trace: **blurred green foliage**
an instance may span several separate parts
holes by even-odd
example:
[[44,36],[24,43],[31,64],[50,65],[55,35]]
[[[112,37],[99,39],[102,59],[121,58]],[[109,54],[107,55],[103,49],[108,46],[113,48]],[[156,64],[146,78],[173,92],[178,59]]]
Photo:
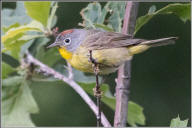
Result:
[[187,127],[188,120],[183,120],[185,121],[180,120],[180,119],[179,115],[178,117],[171,120],[170,128],[171,127]]
[[94,28],[95,29],[101,27],[99,28],[103,28],[106,30],[112,30],[117,32],[121,32],[122,25],[122,21],[124,17],[126,2],[107,2],[105,6],[102,8],[100,3],[91,3],[85,8],[81,10],[81,13],[80,13],[83,19],[83,21],[82,26],[90,28]]
[[[25,51],[30,47],[33,42],[29,40],[41,37],[45,37],[44,33],[45,33],[44,25],[46,25],[45,20],[47,21],[49,13],[50,6],[45,6],[45,8],[41,8],[42,14],[39,10],[37,13],[36,7],[37,9],[41,3],[37,2],[36,6],[32,6],[28,7],[26,1],[25,5],[28,12],[34,12],[31,15],[34,20],[30,20],[28,16],[25,13],[24,2],[17,4],[18,5],[15,10],[7,9],[2,11],[5,16],[7,13],[9,18],[3,18],[3,28],[4,34],[2,37],[3,47],[2,51],[4,55],[3,58],[4,62],[3,63],[3,75],[2,86],[3,84],[2,91],[2,101],[3,119],[2,117],[3,126],[32,126],[34,125],[30,117],[30,113],[38,113],[38,107],[36,102],[32,95],[31,90],[29,87],[31,81],[28,80],[29,73],[28,70],[29,67],[25,65],[21,65],[16,68],[11,67],[12,62],[17,61],[23,63],[22,60]],[[44,19],[39,22],[34,15],[37,15]],[[18,18],[29,19],[29,22],[24,20],[16,19]],[[44,2],[44,4],[49,5],[52,3],[50,2]],[[43,14],[43,13],[47,12],[47,15]],[[11,26],[7,26],[8,23]]]
[[135,30],[134,34],[136,34],[137,31],[144,25],[152,18],[157,15],[168,14],[172,14],[177,15],[183,22],[187,22],[186,21],[191,19],[190,9],[191,5],[189,4],[181,4],[178,3],[174,4],[170,4],[165,7],[161,9],[160,8],[157,12],[155,6],[151,6],[148,12],[149,13],[145,15],[138,18],[136,23]]
[[[65,62],[60,56],[56,49],[46,49],[47,45],[54,41],[53,37],[47,37],[51,32],[52,27],[58,26],[60,31],[69,28],[77,27],[78,23],[82,26],[90,28],[94,28],[120,32],[125,9],[125,2],[91,3],[67,3],[45,2],[16,2],[16,9],[9,9],[5,7],[14,7],[15,2],[7,5],[4,1],[2,13],[3,17],[2,19],[3,33],[2,37],[3,47],[3,61],[2,66],[3,70],[2,74],[3,78],[2,85],[2,112],[4,126],[34,126],[95,126],[96,122],[94,114],[76,93],[64,83],[47,76],[35,72],[29,73],[30,67],[26,65],[19,65],[12,67],[13,63],[22,64],[22,59],[26,50],[29,50],[37,59],[65,75],[67,73],[64,67]],[[133,63],[130,100],[128,110],[128,123],[132,126],[138,125],[157,126],[168,126],[171,118],[178,114],[190,119],[190,41],[190,23],[186,20],[190,20],[190,4],[171,4],[165,3],[161,4],[155,3],[140,3],[139,16],[136,26],[136,37],[151,39],[171,36],[179,36],[176,46],[169,46],[146,52],[134,58]],[[113,90],[115,74],[112,74],[112,78],[105,82],[111,86],[104,84],[102,87],[105,95],[102,99],[103,103],[103,110],[112,124],[113,120],[113,111],[115,107],[115,99],[109,90]],[[75,79],[94,100],[92,90],[95,81],[94,76],[85,74],[74,69]],[[172,14],[174,14],[187,23],[185,24]],[[158,14],[170,14],[169,17],[163,16]]]
[[38,21],[44,25],[45,28],[47,25],[47,23],[49,16],[51,4],[51,2],[25,2],[24,5],[25,3],[25,7],[27,11],[27,14],[32,18],[37,21]]

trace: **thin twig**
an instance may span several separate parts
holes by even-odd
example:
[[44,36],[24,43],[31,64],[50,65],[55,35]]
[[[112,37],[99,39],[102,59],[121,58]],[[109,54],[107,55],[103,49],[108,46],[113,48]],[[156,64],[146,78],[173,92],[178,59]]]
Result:
[[68,73],[68,77],[69,79],[73,79],[73,76],[72,67],[68,61],[67,63],[68,67],[67,65]]
[[[131,60],[130,60],[125,63],[125,64],[121,66],[118,72],[118,77],[116,81],[117,84],[116,89],[116,107],[114,121],[114,126],[117,127],[126,127],[127,118],[128,106],[128,102],[129,98],[128,94],[129,94],[130,81],[131,75]],[[122,33],[124,34],[128,34],[133,35],[134,29],[137,13],[138,7],[138,3],[136,2],[128,1],[126,6],[126,10],[124,18]]]
[[97,127],[100,127],[101,125],[101,95],[100,92],[101,94],[99,82],[97,81],[99,81],[98,78],[98,74],[94,74],[96,75],[96,92],[97,106],[98,110],[97,119]]
[[99,75],[98,77],[99,73],[98,75],[99,71],[99,66],[95,59],[92,57],[92,50],[90,50],[89,53],[89,60],[93,63],[94,67],[94,71],[96,78],[96,87],[93,89],[95,97],[96,97],[97,101],[97,106],[98,112],[96,117],[97,119],[97,127],[100,127],[101,125],[101,92],[99,82]]
[[[76,91],[88,105],[95,114],[96,116],[98,112],[97,107],[95,104],[88,95],[73,79],[66,77],[60,73],[55,71],[55,70],[49,67],[33,57],[30,53],[27,52],[26,54],[25,61],[27,64],[31,64],[31,63],[39,67],[39,70],[46,73],[47,74],[53,76],[53,77],[63,81],[66,83]],[[102,111],[101,113],[101,120],[102,118],[101,123],[102,123],[104,127],[111,127],[111,125],[103,113]],[[69,74],[73,73],[72,72],[72,70],[69,70]]]

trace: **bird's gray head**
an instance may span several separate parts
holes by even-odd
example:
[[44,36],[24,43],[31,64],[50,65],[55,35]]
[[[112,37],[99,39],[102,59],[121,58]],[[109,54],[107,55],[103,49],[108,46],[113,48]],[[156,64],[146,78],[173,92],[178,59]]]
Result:
[[82,29],[68,29],[70,30],[66,30],[60,33],[56,38],[55,42],[47,47],[49,48],[57,46],[60,47],[65,47],[68,51],[73,52],[79,47],[86,35],[86,30]]

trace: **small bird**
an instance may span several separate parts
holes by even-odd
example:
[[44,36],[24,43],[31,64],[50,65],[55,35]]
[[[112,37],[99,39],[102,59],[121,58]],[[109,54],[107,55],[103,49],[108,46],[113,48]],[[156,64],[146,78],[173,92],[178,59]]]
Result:
[[92,52],[92,58],[97,62],[99,70],[99,74],[108,74],[114,72],[126,61],[131,59],[133,55],[140,53],[144,51],[145,51],[151,47],[162,46],[162,45],[173,44],[177,38],[178,37],[171,37],[158,39],[154,40],[134,39],[132,39],[132,37],[133,36],[120,33],[112,32],[108,32],[99,30],[91,29],[70,29],[62,32],[56,37],[56,41],[47,47],[49,48],[57,46],[60,53],[62,57],[68,61],[74,68],[84,72],[94,73],[93,67],[92,66],[92,62],[90,62],[89,58],[90,54],[89,54],[91,50]]

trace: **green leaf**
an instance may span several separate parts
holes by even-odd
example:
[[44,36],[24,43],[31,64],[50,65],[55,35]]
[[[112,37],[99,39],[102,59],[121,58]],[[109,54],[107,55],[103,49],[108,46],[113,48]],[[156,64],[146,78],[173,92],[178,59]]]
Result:
[[41,62],[45,63],[49,66],[51,66],[56,63],[59,59],[61,59],[57,49],[53,49],[55,48],[51,49],[45,50],[45,48],[42,48],[40,52],[39,53],[41,54],[38,54],[38,58]]
[[12,28],[16,28],[20,26],[20,24],[16,22],[16,23],[11,25],[8,27],[4,27],[2,28],[4,33],[5,33]]
[[[17,127],[21,126],[30,127],[34,126],[34,125],[30,117],[30,114],[33,113],[37,113],[38,111],[38,107],[33,97],[30,89],[28,83],[27,85],[27,81],[24,81],[19,88],[19,90],[15,92],[17,93],[11,96],[13,97],[11,97],[7,99],[2,101],[2,119],[3,127],[10,127],[17,126]],[[4,91],[3,93],[5,93]]]
[[3,46],[2,52],[4,52],[8,50],[10,45],[13,45],[15,42],[17,40],[23,36],[25,34],[21,33],[17,33],[19,34],[13,36],[12,38],[10,34],[10,37],[8,34],[7,38],[5,34],[2,38],[2,41],[3,41],[3,37],[4,38],[4,42],[2,42],[2,44]]
[[23,36],[24,33],[28,31],[36,31],[43,32],[43,28],[40,23],[36,21],[33,21],[29,24],[20,26],[16,28],[12,28],[7,31],[3,37],[2,35],[2,42],[5,44],[9,43],[16,39],[21,38],[19,37]]
[[[127,120],[130,125],[132,126],[136,126],[137,124],[141,125],[145,125],[145,117],[143,112],[143,108],[139,105],[131,101],[129,101],[128,104],[128,116]],[[112,109],[115,110],[115,106],[116,100],[115,102],[115,97],[110,93],[108,85],[104,84],[101,85],[101,90],[103,91],[103,95],[101,99],[103,103],[104,102],[107,105]],[[79,83],[82,88],[89,94],[93,96],[93,88],[95,87],[95,83],[89,83],[91,84],[83,83]]]
[[14,68],[4,62],[2,62],[2,77],[3,79],[7,77],[8,77],[9,74],[17,70],[14,69]]
[[23,25],[30,22],[31,20],[31,19],[26,13],[24,6],[24,2],[20,1],[17,1],[16,4],[16,9],[8,9],[6,8],[2,9],[2,26],[9,26],[13,24],[18,23],[22,25]]
[[34,40],[35,39],[43,37],[44,37],[46,36],[42,35],[38,34],[40,35],[25,35],[23,36],[19,39],[20,41],[23,40],[28,42],[23,45],[22,46],[20,52],[20,53],[22,57],[25,53],[27,49],[28,50],[29,47],[33,44]]
[[43,24],[45,28],[47,25],[47,23],[50,11],[51,3],[52,2],[41,2],[37,1],[39,2],[25,2],[24,4],[27,11],[27,14],[32,18],[35,20],[36,20]]
[[191,8],[191,4],[182,4],[176,3],[178,4],[171,4],[162,9],[158,11],[158,13],[165,14],[174,14],[178,16],[183,22],[186,22],[187,20],[191,20],[191,14],[190,12]]
[[46,37],[43,35],[39,35],[41,34],[37,35],[24,35],[20,38],[18,39],[21,40],[28,40],[26,41],[30,40],[42,37]]
[[124,1],[120,1],[122,2],[109,2],[107,3],[105,8],[103,8],[109,10],[110,15],[108,19],[108,25],[112,26],[113,30],[115,30],[117,32],[121,32],[122,24],[123,19],[124,19],[125,10],[126,2]]
[[152,5],[149,10],[148,13],[149,14],[151,14],[155,12],[156,10],[156,6],[154,5]]
[[87,76],[87,74],[75,69],[73,69],[74,76],[74,80],[80,82],[87,83],[91,83],[95,82],[95,76],[91,74],[88,74]]
[[16,68],[20,65],[19,61],[14,58],[11,56],[7,54],[3,53],[2,54],[2,58],[3,62],[4,62],[11,66],[12,67]]
[[[45,48],[49,45],[47,44],[50,40],[51,39],[44,37],[46,38],[40,38],[36,40],[35,41],[33,45],[32,44],[32,49],[31,53],[39,60],[43,63],[45,63],[49,66],[52,67],[55,63],[56,65],[56,62],[62,59],[59,53],[57,48],[53,48],[51,49]],[[64,68],[64,64],[60,64],[62,65],[62,68]]]
[[[20,83],[19,85],[15,85],[15,83],[13,87],[13,85],[9,86],[4,86],[3,84],[2,89],[2,100],[1,98],[2,102],[3,102],[10,99],[11,98],[15,96],[15,93],[16,95],[19,90],[20,86]],[[5,111],[6,114],[6,111],[10,111],[7,109]]]
[[112,14],[114,12],[119,12],[119,16],[121,16],[118,18],[123,19],[124,19],[125,9],[126,5],[126,1],[124,1],[118,2],[120,1],[116,2],[112,1],[110,3],[109,1],[106,5],[109,10],[112,10]]
[[145,117],[143,113],[143,107],[142,107],[135,103],[131,101],[129,101],[128,104],[128,123],[132,126],[136,126],[136,124],[143,125],[145,125]]
[[26,35],[25,36],[26,32],[31,31],[36,31],[41,32],[43,31],[43,27],[40,22],[35,21],[33,21],[29,24],[20,26],[16,28],[13,28],[13,27],[6,32],[4,36],[3,34],[2,40],[4,48],[3,47],[2,52],[10,51],[10,53],[14,58],[18,59],[20,57],[20,53],[22,45],[23,45],[30,40],[33,39],[44,36],[44,35],[41,34],[37,35]]
[[[126,2],[109,2],[105,5],[103,9],[101,7],[100,3],[95,2],[93,3],[87,4],[89,5],[80,12],[82,13],[80,13],[83,19],[83,24],[81,24],[85,27],[92,28],[101,28],[105,30],[110,31],[115,30],[113,31],[119,32],[121,31],[122,23],[123,17],[124,19],[125,8]],[[108,29],[106,27],[107,25]],[[108,15],[109,13],[109,17]],[[109,28],[110,26],[110,30]],[[105,28],[107,29],[104,29]]]
[[171,120],[170,128],[171,127],[187,127],[188,121],[188,119],[182,121],[182,119],[181,121],[179,115],[178,117]]
[[116,32],[120,32],[121,31],[122,23],[122,19],[121,21],[119,12],[115,11],[117,12],[113,12],[113,13],[109,18],[109,23]]
[[93,3],[88,4],[88,6],[86,8],[82,9],[82,11],[80,13],[84,21],[83,20],[83,25],[87,27],[94,28],[96,27],[92,24],[96,23],[100,23],[99,20],[100,22],[99,18],[101,15],[101,7],[100,3],[96,2],[95,2]]
[[33,43],[29,50],[30,50],[30,54],[31,52],[33,56],[38,59],[41,58],[38,56],[42,56],[41,55],[42,50],[44,53],[44,50],[49,50],[45,47],[49,45],[45,45],[51,40],[49,38],[43,37],[41,38],[37,38]]
[[153,6],[150,8],[149,13],[145,15],[138,18],[136,22],[135,30],[134,34],[136,34],[140,29],[142,27],[150,20],[155,16],[157,15],[164,14],[174,14],[178,16],[183,22],[187,22],[186,21],[191,19],[190,14],[190,9],[191,5],[189,4],[183,4],[178,3],[174,4],[170,4],[159,10],[155,12],[153,11],[155,10]]
[[12,42],[11,43],[10,45],[6,45],[6,47],[1,51],[4,52],[10,51],[10,53],[9,53],[13,58],[18,59],[19,59],[20,55],[19,52],[20,54],[21,46],[27,42],[28,41],[22,40],[16,40]]
[[[132,101],[129,101],[128,104],[128,108],[127,121],[129,124],[129,125],[133,126],[137,126],[137,124],[141,125],[145,125],[145,117],[143,111],[143,107],[141,107],[141,106],[137,104]],[[115,97],[112,97],[111,94],[109,98],[109,96],[106,96],[102,97],[102,101],[107,105],[114,110],[115,110],[115,106],[116,100],[115,102]]]
[[7,78],[2,80],[2,85],[5,86],[15,86],[21,84],[24,79],[24,77],[22,76],[11,76],[13,77],[9,77]]
[[25,40],[16,40],[15,42],[14,40],[14,45],[10,45],[9,48],[5,49],[8,50],[12,51],[11,52],[11,56],[12,56],[17,59],[19,59],[20,55],[21,47],[23,45],[28,41]]
[[56,21],[55,22],[56,17],[55,14],[58,7],[58,3],[56,2],[54,3],[52,4],[54,4],[52,8],[51,13],[48,19],[48,23],[47,26],[48,30],[51,30],[51,28],[54,24]]
[[48,49],[46,48],[47,44],[50,40],[51,39],[45,38],[39,38],[35,43],[37,46],[34,48],[36,53],[35,52],[35,57],[42,62],[45,63],[50,66],[54,63],[56,62],[53,60],[60,58],[54,55],[58,55],[58,52],[56,50],[58,49]]
[[93,25],[97,28],[101,28],[103,30],[113,32],[113,29],[110,27],[106,25],[102,24],[95,24]]

